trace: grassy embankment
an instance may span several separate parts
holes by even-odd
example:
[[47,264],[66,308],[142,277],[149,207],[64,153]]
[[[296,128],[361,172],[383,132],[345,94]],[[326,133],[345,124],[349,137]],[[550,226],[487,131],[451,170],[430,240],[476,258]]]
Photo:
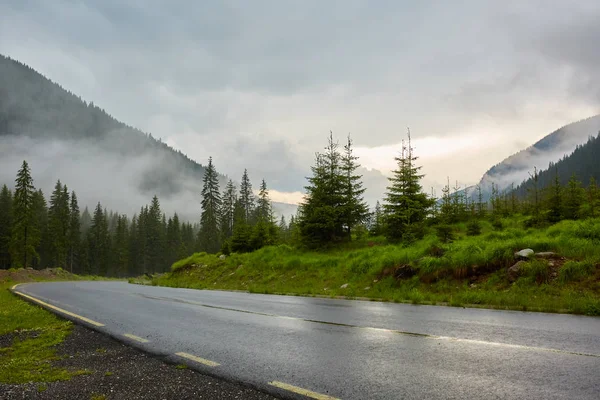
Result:
[[70,274],[59,269],[40,271],[21,270],[0,271],[0,383],[9,384],[16,384],[30,382],[50,382],[69,379],[74,376],[90,373],[85,370],[69,370],[53,367],[51,362],[57,359],[56,348],[70,333],[73,324],[37,306],[32,305],[10,293],[8,289],[17,283],[41,281],[70,280],[94,280],[99,278],[93,277],[82,277]]
[[[249,254],[234,254],[221,261],[218,256],[197,253],[172,265],[172,272],[153,279],[152,285],[206,289],[246,290],[250,292],[354,297],[420,304],[442,304],[454,306],[474,306],[491,308],[600,315],[600,219],[581,221],[567,221],[542,229],[523,229],[523,218],[503,219],[503,229],[495,230],[488,222],[483,222],[482,234],[478,236],[466,236],[466,224],[453,225],[455,240],[449,244],[440,242],[433,230],[423,239],[409,246],[386,244],[384,239],[378,238],[353,243],[344,247],[318,252],[304,251],[285,245],[268,247]],[[516,263],[514,252],[530,247],[537,252],[556,252],[552,259],[534,258],[524,264],[516,279],[511,282],[507,269]]]

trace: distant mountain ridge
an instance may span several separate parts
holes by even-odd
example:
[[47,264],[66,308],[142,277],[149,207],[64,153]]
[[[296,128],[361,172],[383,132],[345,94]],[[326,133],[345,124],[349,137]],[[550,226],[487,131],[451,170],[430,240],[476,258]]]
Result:
[[[508,190],[513,184],[515,188],[529,178],[529,173],[533,172],[534,166],[539,170],[547,169],[550,163],[556,162],[567,155],[572,153],[577,147],[585,143],[589,138],[597,135],[600,130],[600,114],[566,125],[549,134],[531,146],[512,155],[490,168],[482,177],[479,184],[486,199],[491,193],[492,183],[498,186],[500,191]],[[475,196],[474,186],[468,188],[471,196]]]
[[[142,204],[147,204],[153,195],[157,194],[167,212],[178,212],[189,220],[197,221],[200,214],[200,195],[205,166],[197,162],[153,136],[117,120],[92,102],[87,102],[39,73],[27,65],[0,54],[0,183],[12,183],[17,170],[24,158],[30,162],[36,185],[48,193],[58,178],[79,194],[82,204],[92,206],[98,201],[109,208],[130,214],[137,211]],[[282,208],[287,216],[287,205],[274,203],[275,212]],[[222,190],[228,178],[224,175],[218,175]]]

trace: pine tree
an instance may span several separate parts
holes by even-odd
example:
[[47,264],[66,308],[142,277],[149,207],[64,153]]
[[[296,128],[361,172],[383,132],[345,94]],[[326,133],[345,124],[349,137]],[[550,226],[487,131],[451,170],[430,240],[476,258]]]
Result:
[[240,198],[240,203],[244,211],[244,216],[246,223],[251,223],[251,217],[254,211],[254,195],[252,191],[252,186],[248,174],[247,169],[245,169],[242,178],[240,188],[240,193],[239,200]]
[[233,234],[234,220],[235,204],[237,199],[236,192],[236,188],[232,180],[229,180],[223,193],[222,201],[221,214],[221,225],[220,229],[223,237],[222,240],[225,241],[229,239]]
[[90,228],[92,223],[92,219],[91,215],[87,206],[86,206],[81,214],[80,222],[80,226],[82,237],[86,237],[85,236]]
[[234,225],[232,237],[230,239],[230,251],[241,253],[251,251],[250,239],[251,235],[251,228],[246,219],[246,211],[242,203],[241,199],[237,199],[234,205]]
[[51,263],[56,267],[66,267],[69,245],[69,237],[68,233],[69,227],[69,194],[65,187],[61,183],[58,179],[50,199],[50,204],[48,212],[48,227],[51,239],[50,245],[51,257]]
[[178,260],[180,251],[182,246],[182,235],[180,221],[177,213],[175,213],[173,217],[168,219],[167,228],[167,237],[168,255],[167,266],[171,265]]
[[451,223],[456,222],[455,219],[454,209],[452,205],[452,197],[450,191],[449,177],[447,177],[447,183],[442,189],[442,199],[440,208],[440,212],[441,220],[445,223]]
[[331,132],[324,154],[316,153],[315,164],[311,169],[314,176],[308,178],[309,184],[305,188],[307,192],[304,202],[299,207],[300,216],[297,222],[302,241],[308,246],[316,247],[342,240],[347,236],[345,232],[343,219],[344,189],[345,180],[341,170],[341,155],[338,150],[339,144],[334,141]]
[[477,191],[477,216],[480,218],[484,218],[486,213],[486,207],[484,202],[483,201],[483,197],[482,190],[480,185],[477,185],[476,189]]
[[588,203],[589,207],[589,213],[590,217],[595,218],[597,215],[600,204],[600,190],[597,183],[595,178],[592,176],[589,183],[587,190]]
[[414,156],[409,130],[408,135],[408,146],[403,144],[400,156],[395,158],[398,165],[397,169],[393,171],[393,176],[389,178],[390,184],[387,189],[384,207],[386,214],[386,236],[391,240],[405,240],[410,241],[421,236],[423,223],[433,202],[422,190],[420,180],[424,177],[419,172],[422,167],[415,165],[418,157]]
[[548,189],[549,194],[548,201],[548,221],[552,223],[558,222],[562,219],[563,215],[563,203],[562,188],[560,184],[559,177],[557,168],[555,170],[555,178],[553,183]]
[[256,211],[256,223],[253,228],[250,243],[253,250],[259,249],[264,246],[274,244],[276,240],[276,228],[272,216],[272,208],[266,183],[264,179],[263,179],[260,187]]
[[222,201],[220,196],[218,178],[217,172],[212,162],[212,157],[211,157],[204,175],[203,181],[202,198],[201,206],[202,212],[200,223],[201,225],[198,236],[199,240],[199,248],[203,251],[210,253],[217,253],[221,248],[221,237],[219,228],[220,224],[220,217]]
[[78,264],[80,255],[81,237],[81,228],[80,213],[76,193],[72,191],[69,209],[69,270],[73,273],[74,264]]
[[12,263],[15,267],[28,267],[34,258],[38,256],[36,249],[36,237],[40,233],[34,232],[35,226],[33,211],[33,202],[34,188],[29,166],[27,162],[23,161],[22,167],[18,172],[15,184],[15,189],[13,203],[13,225],[11,233],[11,250],[10,252]]
[[566,197],[565,201],[564,214],[566,219],[572,219],[574,220],[580,218],[580,210],[583,203],[584,191],[581,186],[581,182],[577,178],[575,175],[572,175],[568,183],[568,186],[566,190]]
[[364,200],[363,195],[366,189],[363,187],[362,176],[355,173],[360,166],[358,162],[358,157],[353,154],[352,139],[348,136],[341,159],[341,165],[340,167],[343,180],[342,221],[346,230],[347,238],[350,241],[352,228],[358,224],[364,223],[369,213],[368,206]]
[[128,275],[129,257],[129,237],[128,220],[126,215],[119,215],[117,218],[117,223],[114,236],[114,246],[113,250],[114,258],[112,265],[114,265],[115,275],[119,277],[123,277]]
[[48,223],[48,212],[45,197],[41,189],[33,193],[32,200],[33,229],[30,237],[36,248],[36,256],[32,261],[33,268],[38,269],[46,268],[51,266],[49,263],[50,259],[52,238]]
[[289,241],[289,234],[288,225],[287,223],[284,215],[282,215],[280,219],[278,227],[280,240],[281,243],[288,243]]
[[164,270],[164,263],[162,260],[165,248],[165,236],[163,231],[162,214],[159,201],[156,195],[154,195],[148,211],[146,225],[146,248],[148,256],[148,260],[147,271],[152,273]]
[[384,216],[381,205],[379,201],[377,201],[376,204],[373,215],[373,222],[371,228],[371,235],[376,236],[382,235],[385,230],[385,225]]
[[108,266],[110,247],[110,239],[108,231],[108,223],[106,214],[99,202],[94,211],[92,219],[92,224],[87,235],[87,246],[89,250],[89,258],[88,262],[91,267],[91,273],[107,277],[109,264]]
[[13,200],[12,193],[5,184],[0,192],[0,269],[7,269],[11,267],[10,251],[10,247],[12,224],[12,214],[13,216],[12,206]]
[[528,189],[531,199],[531,212],[536,223],[540,222],[540,201],[539,196],[540,198],[539,191],[539,172],[535,166],[534,169],[534,173],[530,175],[531,186]]

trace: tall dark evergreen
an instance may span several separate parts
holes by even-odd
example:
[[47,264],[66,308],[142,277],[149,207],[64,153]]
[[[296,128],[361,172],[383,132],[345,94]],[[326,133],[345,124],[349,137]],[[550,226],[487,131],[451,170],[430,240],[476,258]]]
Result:
[[46,200],[41,188],[33,193],[32,200],[32,212],[34,221],[31,238],[35,244],[36,250],[36,256],[32,261],[33,268],[38,269],[46,268],[52,266],[51,261],[51,249],[52,237],[48,222],[48,212]]
[[90,273],[105,276],[108,274],[109,263],[110,241],[108,230],[108,222],[104,211],[100,203],[98,203],[94,211],[92,219],[92,224],[87,235],[87,245],[89,249],[89,257],[88,261],[90,268]]
[[555,178],[553,183],[547,188],[548,194],[548,222],[555,223],[561,220],[563,216],[563,191],[561,186],[557,169],[555,169]]
[[81,241],[81,226],[79,206],[76,194],[73,190],[70,197],[69,214],[69,269],[72,273],[74,266],[78,266],[80,261]]
[[36,248],[39,242],[39,232],[34,231],[36,223],[33,213],[33,201],[34,191],[33,180],[29,166],[24,160],[15,180],[15,188],[13,206],[13,224],[11,232],[11,263],[16,267],[27,267],[31,265],[32,260],[38,256]]
[[147,237],[146,242],[146,247],[148,263],[147,267],[149,272],[158,272],[164,269],[164,263],[162,259],[165,249],[165,234],[162,221],[162,214],[159,201],[156,195],[153,198],[148,211],[146,222],[146,233]]
[[565,204],[564,211],[565,209],[565,215],[564,213],[566,219],[579,219],[581,215],[581,208],[583,204],[584,198],[585,193],[583,188],[581,187],[581,183],[574,174],[573,174],[569,180],[568,185],[566,189]]
[[218,175],[210,157],[208,165],[203,180],[202,198],[201,205],[202,212],[200,223],[200,230],[198,236],[199,247],[201,251],[205,251],[209,253],[217,253],[221,248],[220,221],[221,206],[222,202],[219,189]]
[[234,220],[235,205],[237,198],[236,193],[236,189],[235,185],[232,180],[229,180],[223,193],[222,199],[221,216],[220,220],[221,224],[220,230],[224,240],[228,240],[233,234]]
[[239,197],[241,206],[244,212],[244,216],[246,223],[250,223],[254,210],[254,206],[255,202],[254,195],[252,191],[252,185],[249,178],[247,170],[245,168],[242,178],[240,186],[240,193]]
[[66,268],[69,251],[69,226],[70,220],[69,215],[70,211],[69,196],[66,185],[63,187],[59,179],[56,184],[54,190],[51,195],[48,213],[48,227],[51,240],[50,245],[51,257],[51,261],[54,266]]
[[398,166],[393,172],[393,176],[389,178],[390,184],[387,189],[384,207],[386,214],[386,236],[391,240],[411,240],[421,236],[423,223],[433,202],[423,190],[420,181],[424,176],[419,172],[421,167],[416,165],[417,158],[413,153],[409,130],[407,146],[403,143],[400,155],[395,158]]
[[346,231],[347,238],[351,240],[351,233],[353,228],[357,225],[365,222],[369,214],[368,206],[364,200],[363,195],[366,189],[363,187],[362,176],[356,172],[360,166],[358,162],[358,157],[354,155],[351,139],[349,135],[341,158],[341,164],[340,168],[343,181],[342,204],[342,222]]
[[11,191],[4,184],[0,192],[0,269],[7,269],[11,267],[10,248],[12,224],[12,218],[13,214],[12,207],[13,200]]
[[309,183],[305,188],[307,192],[304,201],[300,206],[300,215],[298,226],[302,240],[307,246],[316,247],[339,241],[347,237],[343,223],[344,183],[345,181],[341,171],[341,156],[338,143],[333,140],[332,134],[330,134],[327,146],[323,154],[316,153],[315,164],[311,169],[313,175],[307,179]]

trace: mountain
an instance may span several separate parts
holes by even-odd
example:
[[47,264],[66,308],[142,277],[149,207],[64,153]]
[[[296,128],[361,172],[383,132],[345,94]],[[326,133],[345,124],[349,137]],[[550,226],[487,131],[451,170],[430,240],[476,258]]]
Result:
[[[177,211],[184,218],[194,221],[199,220],[200,206],[200,194],[205,167],[151,135],[117,120],[92,102],[87,102],[48,79],[30,67],[0,54],[0,184],[13,182],[16,172],[25,158],[31,164],[36,186],[42,188],[48,195],[58,178],[77,193],[82,204],[92,207],[99,201],[106,207],[130,214],[138,211],[140,206],[148,203],[154,194],[160,198],[162,209],[170,213]],[[220,174],[219,178],[222,189],[228,177]],[[285,204],[274,208],[285,208]]]
[[[578,145],[574,151],[569,155],[564,157],[555,163],[551,163],[548,168],[539,172],[538,179],[538,187],[542,188],[550,186],[554,181],[557,173],[558,175],[560,184],[566,186],[571,176],[575,175],[586,187],[592,177],[600,182],[600,164],[598,160],[600,157],[600,134],[594,137],[590,137],[586,143],[582,145]],[[531,178],[521,184],[517,189],[519,196],[525,196],[533,183]]]
[[[597,135],[600,130],[600,114],[567,125],[549,134],[531,146],[512,155],[491,168],[484,174],[479,183],[486,198],[490,196],[492,183],[499,186],[500,191],[511,188],[512,183],[516,187],[529,177],[535,166],[539,170],[547,168],[550,163],[556,162],[566,155],[572,153],[576,148],[584,143],[591,137]],[[475,191],[472,186],[468,191],[475,197]]]

